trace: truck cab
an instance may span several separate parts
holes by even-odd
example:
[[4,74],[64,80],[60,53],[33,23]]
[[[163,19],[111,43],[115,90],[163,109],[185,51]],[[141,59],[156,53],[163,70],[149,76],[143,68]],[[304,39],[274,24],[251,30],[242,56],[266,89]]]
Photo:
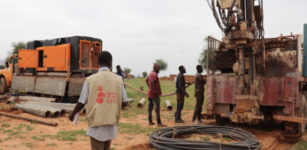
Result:
[[4,93],[8,92],[9,87],[11,86],[12,78],[13,74],[16,73],[20,73],[22,69],[18,68],[18,58],[17,54],[12,54],[10,57],[9,61],[5,63],[5,69],[1,70],[0,71],[0,93]]

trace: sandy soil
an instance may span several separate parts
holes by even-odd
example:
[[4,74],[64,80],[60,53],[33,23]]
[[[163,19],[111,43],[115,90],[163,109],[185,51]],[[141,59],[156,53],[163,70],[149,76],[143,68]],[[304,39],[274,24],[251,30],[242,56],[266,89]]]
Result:
[[[22,116],[35,118],[59,123],[57,127],[53,127],[41,124],[33,124],[25,120],[15,119],[3,116],[0,117],[0,125],[6,123],[10,125],[10,127],[3,127],[0,133],[0,139],[3,139],[0,143],[0,149],[6,150],[15,149],[21,149],[26,150],[35,149],[54,150],[52,149],[63,150],[72,149],[77,150],[90,149],[90,144],[89,137],[80,135],[76,141],[64,141],[56,139],[45,138],[43,141],[35,140],[30,137],[44,135],[56,135],[59,131],[78,130],[87,130],[87,126],[86,122],[79,122],[75,125],[67,119],[67,116],[58,118],[47,118],[49,119],[38,117],[27,113],[17,112],[13,112]],[[293,145],[293,143],[281,142],[280,138],[282,135],[282,126],[274,124],[262,124],[255,126],[251,126],[243,124],[237,125],[232,123],[230,126],[242,128],[254,134],[260,141],[262,148],[271,150],[276,149],[284,149]],[[117,138],[112,141],[112,148],[116,149],[154,149],[149,144],[148,139],[148,135],[144,134],[127,134],[117,133]],[[141,126],[148,127],[147,114],[140,114],[135,117],[122,118],[120,122],[123,123],[139,124]],[[174,119],[169,119],[162,117],[162,122],[168,126],[185,125],[190,125],[193,111],[185,111],[182,118],[185,120],[185,124],[178,124],[174,123]],[[9,135],[13,132],[5,133],[2,131],[8,129],[12,129],[19,132],[15,135]],[[205,124],[215,125],[215,120],[206,120]],[[175,112],[161,111],[161,116],[170,114]],[[187,138],[201,139],[197,135],[193,135]],[[31,131],[26,130],[26,125],[33,127]],[[22,124],[22,128],[19,130],[14,129]],[[204,138],[206,136],[200,135]],[[12,137],[9,139],[5,138]]]

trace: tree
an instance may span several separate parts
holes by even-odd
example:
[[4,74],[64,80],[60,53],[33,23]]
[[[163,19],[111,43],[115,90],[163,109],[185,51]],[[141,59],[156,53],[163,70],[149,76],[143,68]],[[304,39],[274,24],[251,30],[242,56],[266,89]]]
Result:
[[208,37],[206,37],[203,41],[204,45],[201,54],[200,52],[200,56],[198,60],[199,64],[203,66],[205,70],[207,67],[207,54],[208,46],[207,48],[208,42]]
[[128,76],[128,73],[129,75],[132,70],[129,68],[124,68],[123,72]]
[[18,49],[25,49],[26,47],[26,43],[22,42],[17,42],[19,43],[12,42],[11,46],[14,48],[12,50],[8,52],[8,58],[7,56],[6,60],[7,62],[12,54],[17,54],[18,53]]
[[168,64],[167,62],[162,59],[156,59],[156,62],[154,64],[156,63],[160,65],[160,70],[163,71],[167,70]]
[[0,69],[4,69],[5,67],[6,66],[0,65]]
[[145,72],[142,73],[144,78],[148,77],[147,76],[147,72],[143,71]]

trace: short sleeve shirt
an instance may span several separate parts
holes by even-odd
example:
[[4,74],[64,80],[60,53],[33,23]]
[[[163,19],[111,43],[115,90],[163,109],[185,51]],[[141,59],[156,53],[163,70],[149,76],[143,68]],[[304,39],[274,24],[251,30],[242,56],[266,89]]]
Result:
[[176,85],[176,93],[182,95],[180,96],[184,96],[186,94],[183,92],[179,89],[179,85],[181,85],[185,91],[185,79],[184,75],[179,73],[177,76]]
[[[152,71],[148,76],[146,80],[146,83],[147,81],[149,87],[148,92],[148,98],[153,98],[161,95],[162,94],[158,75],[156,72]],[[155,94],[151,86],[151,81],[154,81],[155,85],[155,87],[157,91],[159,94],[158,96],[156,93]]]

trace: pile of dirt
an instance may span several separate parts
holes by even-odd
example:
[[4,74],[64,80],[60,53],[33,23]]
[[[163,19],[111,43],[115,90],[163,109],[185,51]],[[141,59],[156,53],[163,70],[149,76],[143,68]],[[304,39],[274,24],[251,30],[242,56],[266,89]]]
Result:
[[128,148],[125,149],[129,150],[151,150],[155,147],[151,146],[149,142],[146,142],[146,143],[134,145]]
[[20,114],[24,112],[21,110],[17,110],[14,108],[2,108],[1,107],[0,112],[4,112],[14,114]]

